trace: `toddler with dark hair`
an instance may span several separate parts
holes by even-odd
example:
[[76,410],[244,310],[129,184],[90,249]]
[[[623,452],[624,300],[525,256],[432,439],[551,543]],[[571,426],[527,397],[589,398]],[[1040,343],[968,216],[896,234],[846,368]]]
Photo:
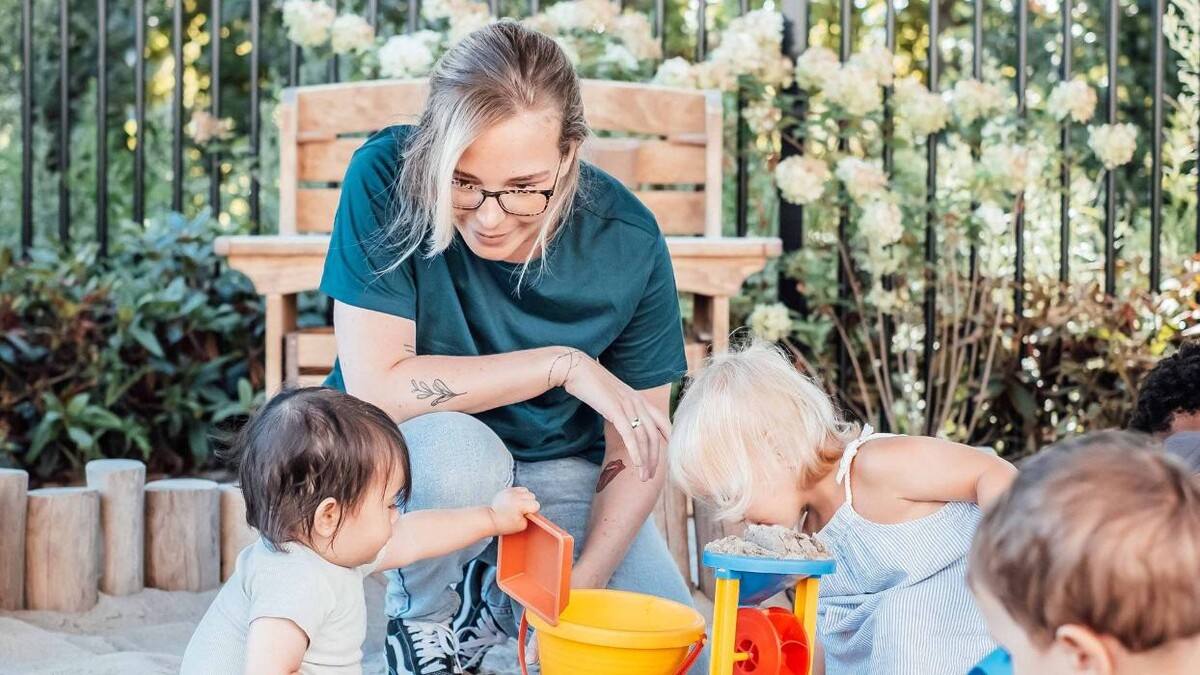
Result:
[[232,446],[246,503],[247,521],[262,537],[239,555],[235,569],[202,620],[184,653],[181,675],[240,675],[244,673],[361,674],[362,647],[367,623],[362,579],[373,571],[403,567],[417,561],[440,556],[486,538],[525,529],[527,515],[540,509],[534,495],[522,487],[500,491],[490,507],[419,511],[402,514],[398,510],[410,494],[410,469],[405,441],[395,423],[379,408],[337,390],[307,387],[278,394],[248,422]]

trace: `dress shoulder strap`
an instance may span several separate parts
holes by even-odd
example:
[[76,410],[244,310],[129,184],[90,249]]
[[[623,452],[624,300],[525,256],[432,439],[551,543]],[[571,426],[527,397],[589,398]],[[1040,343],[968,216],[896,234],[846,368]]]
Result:
[[853,496],[850,478],[850,472],[852,464],[862,445],[871,440],[878,438],[891,437],[896,434],[876,433],[870,424],[864,424],[859,437],[846,445],[835,479],[838,483],[844,485],[846,494],[846,503],[853,507]]

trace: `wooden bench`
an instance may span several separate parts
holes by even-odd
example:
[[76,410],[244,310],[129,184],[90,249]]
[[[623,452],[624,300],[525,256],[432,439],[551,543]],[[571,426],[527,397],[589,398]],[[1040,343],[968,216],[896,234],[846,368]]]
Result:
[[[720,94],[640,84],[585,80],[582,84],[585,112],[598,137],[585,147],[584,157],[628,185],[655,215],[667,239],[679,291],[693,296],[693,317],[685,337],[689,368],[697,368],[708,350],[725,350],[730,329],[728,300],[739,292],[748,276],[762,270],[769,259],[782,253],[779,239],[722,237],[723,118]],[[227,260],[229,265],[247,275],[266,300],[266,391],[275,392],[281,384],[318,384],[331,369],[336,352],[332,328],[297,328],[296,294],[318,288],[344,172],[354,150],[374,131],[392,124],[416,122],[429,92],[426,80],[378,81],[301,87],[285,90],[278,112],[280,127],[280,218],[278,235],[220,237],[214,247]],[[678,492],[666,491],[658,512],[659,522],[679,566],[689,575],[688,503]],[[695,514],[700,545],[724,530]],[[701,587],[712,592],[707,578]]]

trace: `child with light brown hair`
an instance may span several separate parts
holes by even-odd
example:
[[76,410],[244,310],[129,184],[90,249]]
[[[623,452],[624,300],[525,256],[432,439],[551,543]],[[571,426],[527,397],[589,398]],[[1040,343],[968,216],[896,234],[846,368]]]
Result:
[[969,557],[969,579],[994,638],[1011,654],[1015,675],[1167,675],[1200,673],[1200,482],[1187,468],[1162,452],[1149,438],[1124,432],[1101,432],[1053,446],[1025,463],[1011,489],[983,516]]
[[817,628],[829,675],[961,675],[995,646],[966,585],[966,556],[982,505],[990,504],[1009,486],[1016,469],[993,453],[935,438],[882,434],[846,421],[820,386],[797,371],[790,359],[776,346],[761,342],[729,353],[715,355],[689,386],[678,406],[668,453],[671,477],[687,494],[715,505],[721,518],[807,530],[831,549],[838,571],[821,579]]

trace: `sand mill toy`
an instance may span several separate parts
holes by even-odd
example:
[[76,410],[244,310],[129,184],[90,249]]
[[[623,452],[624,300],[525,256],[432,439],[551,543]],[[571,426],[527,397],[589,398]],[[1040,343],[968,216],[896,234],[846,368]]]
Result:
[[[711,649],[711,675],[809,675],[812,671],[816,640],[817,597],[820,577],[835,571],[834,560],[785,559],[739,556],[705,551],[701,563],[713,569],[716,583]],[[795,588],[795,603],[792,611],[777,607],[759,608],[763,602],[788,588]]]
[[[522,619],[521,636],[531,626],[537,631],[542,675],[611,675],[618,672],[645,675],[685,675],[698,658],[706,640],[704,618],[691,607],[649,595],[611,590],[570,590],[570,578],[573,555],[573,538],[541,515],[534,514],[526,531],[500,537],[498,585],[527,609]],[[810,675],[814,653],[818,578],[835,570],[834,561],[763,558],[705,552],[701,562],[714,570],[717,579],[710,675]],[[792,586],[797,590],[794,610],[757,607],[767,599]],[[517,641],[522,672],[526,672],[525,640]]]

